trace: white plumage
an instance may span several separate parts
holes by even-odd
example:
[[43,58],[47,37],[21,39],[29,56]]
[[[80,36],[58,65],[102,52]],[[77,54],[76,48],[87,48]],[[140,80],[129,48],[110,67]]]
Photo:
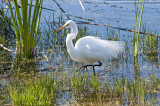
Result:
[[[61,27],[55,32],[57,32],[61,30],[66,27],[69,28],[71,28],[71,33],[67,34],[66,42],[67,50],[70,56],[73,60],[78,62],[85,63],[93,64],[94,62],[101,61],[111,58],[117,58],[118,54],[122,52],[124,49],[124,43],[116,41],[103,40],[97,37],[89,36],[84,37],[79,39],[76,43],[75,46],[73,45],[72,40],[76,38],[78,32],[78,28],[75,22],[71,20],[69,20]],[[93,66],[94,68],[94,65]]]
[[[78,52],[80,55],[81,56],[76,57],[75,61],[78,61],[84,63],[92,63],[96,61],[100,61],[108,59],[113,57],[116,58],[117,58],[118,54],[123,51],[123,43],[115,41],[111,41],[99,39],[98,37],[87,36],[85,37],[84,37],[78,40],[76,44],[75,43],[75,48]],[[69,49],[68,46],[67,48]]]

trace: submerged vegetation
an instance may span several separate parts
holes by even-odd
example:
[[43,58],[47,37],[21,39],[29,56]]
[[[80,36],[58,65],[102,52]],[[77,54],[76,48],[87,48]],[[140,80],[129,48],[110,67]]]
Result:
[[[104,67],[96,69],[98,75],[94,76],[91,71],[91,68],[88,68],[88,71],[76,71],[81,65],[72,61],[68,56],[65,43],[66,35],[70,30],[65,29],[58,34],[52,33],[65,22],[63,15],[59,16],[58,23],[53,14],[53,20],[46,20],[46,23],[41,28],[41,33],[37,36],[41,9],[42,1],[36,0],[37,9],[30,4],[28,7],[28,12],[23,8],[27,5],[22,6],[22,19],[18,20],[20,16],[16,17],[12,15],[12,21],[15,20],[14,27],[18,28],[16,36],[20,43],[21,52],[24,50],[23,57],[28,58],[34,54],[35,50],[35,44],[37,44],[37,55],[34,61],[21,61],[21,58],[17,56],[16,58],[12,59],[13,55],[1,48],[0,57],[0,105],[4,105],[8,104],[15,105],[50,105],[48,106],[57,105],[160,105],[159,98],[160,85],[159,72],[159,45],[160,43],[158,37],[147,35],[142,35],[135,33],[133,38],[125,37],[129,35],[119,36],[118,30],[113,30],[108,27],[104,39],[111,40],[122,40],[126,43],[124,52],[119,55],[118,59],[110,59],[104,62],[103,63]],[[137,13],[135,26],[135,30],[139,31],[142,30],[141,24],[143,11],[144,2],[136,5]],[[79,23],[79,32],[77,38],[73,42],[75,43],[78,38],[89,35],[93,35],[99,37],[99,33],[91,31],[88,26],[80,25]],[[5,27],[8,33],[8,28],[11,28],[11,19],[4,16],[0,18],[0,22],[3,23],[8,22],[9,26],[0,27],[0,31],[4,31]],[[35,18],[36,22],[30,23],[31,19],[30,14],[31,16],[30,8],[34,8],[38,15]],[[4,32],[0,34],[0,44],[4,45],[9,42]],[[17,8],[17,13],[20,14],[20,9]],[[143,27],[144,32],[148,31]],[[15,47],[15,39],[13,43]],[[20,1],[27,3],[27,1]],[[12,29],[10,33],[13,34]],[[17,5],[15,2],[15,8]],[[28,30],[22,29],[24,28],[28,29]],[[23,38],[24,42],[21,42]],[[25,50],[24,45],[26,45]]]

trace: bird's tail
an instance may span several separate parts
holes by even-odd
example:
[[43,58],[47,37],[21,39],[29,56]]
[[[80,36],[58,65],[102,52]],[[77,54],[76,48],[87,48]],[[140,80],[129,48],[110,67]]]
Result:
[[111,41],[115,43],[113,43],[115,46],[115,50],[118,54],[122,52],[123,52],[125,45],[125,43],[118,41]]
[[111,51],[109,52],[111,52],[113,57],[117,58],[118,54],[122,52],[123,52],[125,45],[125,43],[124,42],[116,41],[108,41],[104,43],[106,43],[106,47],[107,45],[109,49],[110,48]]

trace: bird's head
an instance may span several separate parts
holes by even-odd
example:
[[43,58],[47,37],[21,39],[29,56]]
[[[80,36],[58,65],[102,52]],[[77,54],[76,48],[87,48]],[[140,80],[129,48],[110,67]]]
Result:
[[78,32],[78,29],[76,23],[72,20],[68,20],[66,23],[57,30],[55,31],[56,33],[60,31],[65,28],[71,28],[71,30],[73,30],[77,32]]

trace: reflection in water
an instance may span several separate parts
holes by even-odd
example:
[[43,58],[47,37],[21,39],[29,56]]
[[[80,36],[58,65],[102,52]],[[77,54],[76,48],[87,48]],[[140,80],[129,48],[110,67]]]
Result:
[[7,70],[10,70],[12,63],[12,53],[9,52],[5,50],[1,50],[0,53],[0,74],[3,74],[7,72]]
[[140,72],[138,60],[137,56],[134,56],[134,67],[135,79],[137,79],[137,81],[140,77]]

